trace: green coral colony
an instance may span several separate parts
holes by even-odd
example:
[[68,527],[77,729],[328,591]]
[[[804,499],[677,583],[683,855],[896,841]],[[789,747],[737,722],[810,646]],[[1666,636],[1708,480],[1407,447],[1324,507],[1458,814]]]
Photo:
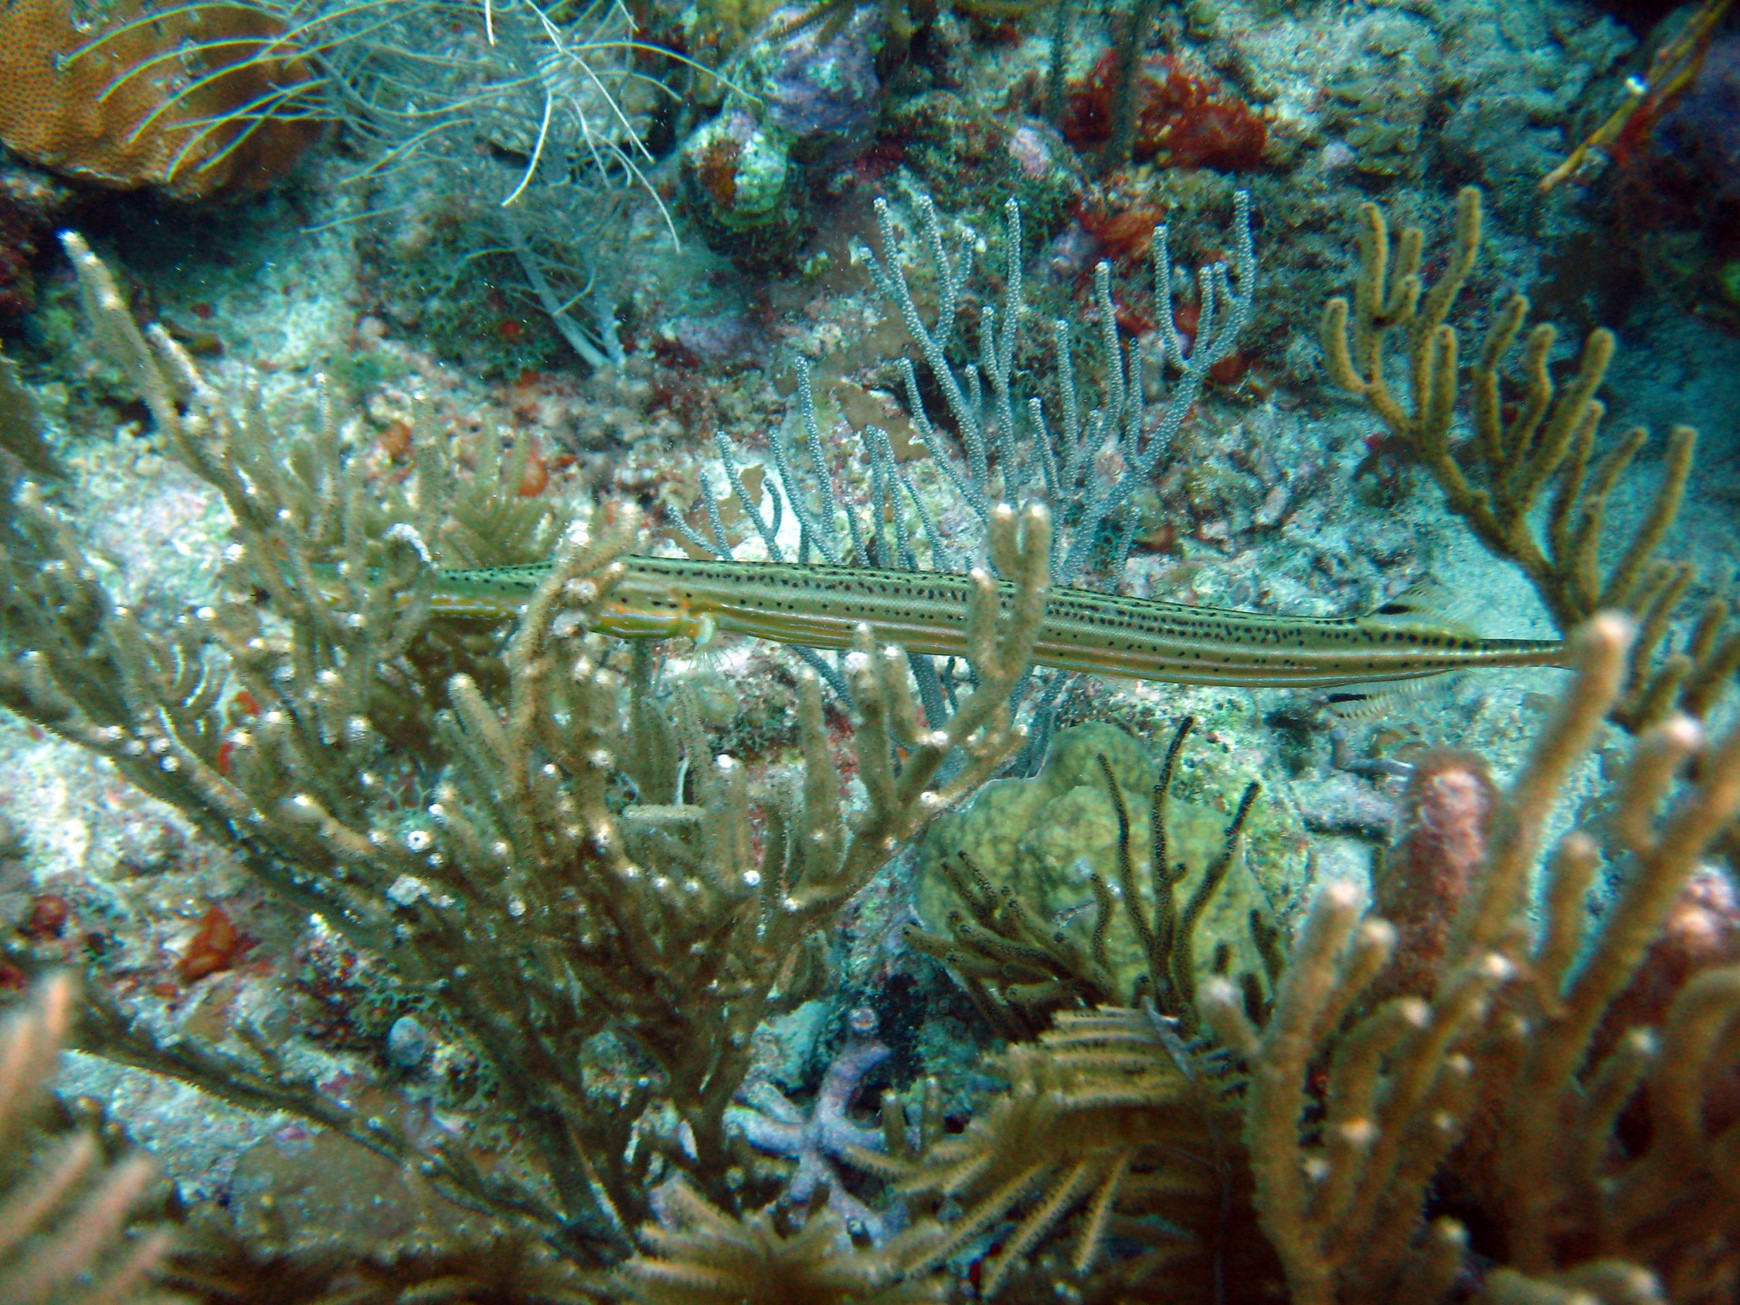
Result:
[[[56,838],[1,792],[0,1297],[8,1301],[437,1302],[864,1305],[961,1300],[1331,1305],[1718,1305],[1740,1296],[1740,738],[1735,600],[1698,572],[1733,556],[1696,477],[1697,434],[1606,431],[1617,337],[1597,327],[1572,351],[1514,290],[1480,313],[1463,300],[1524,283],[1553,305],[1600,300],[1530,272],[1550,260],[1515,230],[1612,231],[1715,332],[1732,294],[1733,179],[1696,172],[1738,142],[1714,105],[1740,81],[1740,35],[1728,0],[1677,11],[1629,64],[1627,29],[1579,0],[1387,6],[1120,3],[435,5],[422,0],[74,16],[55,0],[0,4],[0,595],[0,701],[20,783],[52,796],[102,784],[118,810]],[[139,207],[95,208],[75,187],[233,201],[188,222],[306,246],[231,274],[190,248],[155,270]],[[354,324],[314,376],[305,321],[267,301],[303,275]],[[113,537],[154,509],[181,515],[119,566]],[[1478,560],[1423,582],[1424,551]],[[1458,610],[1490,589],[1509,629]],[[198,574],[164,573],[169,543]]]

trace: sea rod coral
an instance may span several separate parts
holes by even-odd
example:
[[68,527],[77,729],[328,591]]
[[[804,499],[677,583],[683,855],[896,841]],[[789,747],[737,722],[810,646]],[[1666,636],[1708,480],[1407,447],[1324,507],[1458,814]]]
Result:
[[39,1117],[77,1004],[76,981],[63,972],[42,983],[25,1008],[13,1012],[0,1029],[0,1298],[12,1302],[56,1302],[72,1305],[120,1302],[124,1305],[175,1305],[179,1299],[148,1292],[141,1286],[168,1248],[170,1233],[161,1227],[130,1238],[125,1235],[130,1210],[138,1206],[153,1176],[152,1162],[138,1154],[115,1164],[106,1163],[99,1140],[88,1131],[43,1130]]
[[[1619,616],[1601,614],[1578,634],[1578,673],[1515,780],[1495,800],[1490,833],[1478,804],[1452,803],[1439,816],[1472,823],[1428,871],[1469,870],[1452,933],[1422,993],[1371,1000],[1397,948],[1394,926],[1363,913],[1352,885],[1326,884],[1310,909],[1267,1024],[1254,1028],[1229,985],[1212,986],[1201,998],[1205,1020],[1248,1067],[1244,1137],[1255,1181],[1254,1207],[1285,1268],[1292,1300],[1306,1304],[1345,1300],[1448,1297],[1471,1251],[1497,1262],[1481,1299],[1497,1303],[1538,1299],[1551,1287],[1586,1291],[1599,1300],[1724,1301],[1740,1283],[1740,1204],[1734,1200],[1731,1166],[1740,1126],[1722,1103],[1740,1054],[1740,967],[1716,966],[1686,976],[1659,1029],[1630,1029],[1597,1054],[1602,1019],[1632,984],[1711,842],[1740,810],[1740,728],[1708,742],[1691,718],[1676,714],[1643,732],[1612,795],[1613,815],[1599,828],[1575,828],[1547,856],[1539,917],[1531,911],[1531,883],[1555,801],[1625,687],[1632,630]],[[1453,1192],[1467,1226],[1446,1214],[1428,1222],[1430,1197]],[[1597,919],[1588,907],[1591,886],[1605,879],[1607,900]],[[1313,1066],[1327,1066],[1327,1079],[1315,1087]],[[1697,780],[1679,780],[1695,761]]]
[[[1421,893],[1449,913],[1450,929],[1425,958],[1401,954],[1398,928],[1369,909],[1358,884],[1334,880],[1319,886],[1290,945],[1270,1002],[1253,1003],[1248,986],[1215,976],[1203,984],[1192,1010],[1170,1019],[1145,997],[1138,1006],[1064,1010],[1046,1033],[991,1056],[984,1067],[1005,1084],[984,1096],[963,1133],[935,1138],[918,1156],[853,1153],[935,1220],[936,1243],[914,1242],[913,1269],[982,1249],[980,1289],[1003,1300],[1167,1300],[1352,1305],[1373,1301],[1718,1305],[1740,1288],[1740,1207],[1732,1178],[1740,1141],[1740,968],[1723,949],[1652,946],[1691,912],[1709,929],[1733,928],[1699,861],[1740,809],[1740,727],[1710,740],[1691,718],[1676,714],[1640,734],[1598,820],[1579,825],[1547,850],[1547,828],[1568,780],[1604,733],[1604,717],[1624,691],[1632,625],[1606,612],[1576,636],[1576,672],[1518,774],[1500,790],[1477,758],[1446,753],[1416,776],[1414,819],[1439,826],[1397,861],[1408,881],[1382,899]],[[1010,978],[1020,978],[1031,947],[1006,951]]]
[[[1472,439],[1454,442],[1462,368],[1459,335],[1448,319],[1479,258],[1483,225],[1481,192],[1470,186],[1459,192],[1454,241],[1441,274],[1428,286],[1422,271],[1423,233],[1413,226],[1393,235],[1382,209],[1370,202],[1359,207],[1360,275],[1351,300],[1335,296],[1324,305],[1320,329],[1327,368],[1335,383],[1363,400],[1387,428],[1386,451],[1424,465],[1452,510],[1490,551],[1522,569],[1563,634],[1604,608],[1632,612],[1641,622],[1625,693],[1613,704],[1614,719],[1633,728],[1652,723],[1676,708],[1701,718],[1740,668],[1740,638],[1730,598],[1710,597],[1677,647],[1673,618],[1696,578],[1691,564],[1658,556],[1675,520],[1693,463],[1697,431],[1678,425],[1669,437],[1662,480],[1626,545],[1611,562],[1604,559],[1610,500],[1649,438],[1648,430],[1635,427],[1598,455],[1598,434],[1607,406],[1597,395],[1617,348],[1614,332],[1598,328],[1585,341],[1573,379],[1561,389],[1548,366],[1559,333],[1549,323],[1536,323],[1525,337],[1522,392],[1508,396],[1504,364],[1531,317],[1528,296],[1514,293],[1496,313],[1470,373]],[[1397,392],[1386,369],[1386,350],[1397,335],[1406,361],[1406,390]]]
[[[157,637],[103,588],[39,485],[18,484],[0,543],[1,703],[111,761],[125,778],[184,812],[270,890],[387,964],[478,1056],[514,1163],[485,1167],[459,1142],[424,1144],[287,1071],[266,1040],[238,1028],[234,1050],[155,1034],[149,1019],[92,991],[80,1044],[108,1056],[196,1082],[246,1106],[289,1110],[408,1165],[456,1202],[535,1229],[582,1263],[620,1259],[651,1210],[652,1186],[680,1170],[711,1200],[731,1208],[754,1196],[734,1188],[724,1110],[746,1074],[755,1026],[817,990],[822,932],[903,841],[1001,767],[1022,744],[1006,702],[1025,669],[1046,590],[1050,519],[1042,508],[994,512],[988,550],[1013,591],[976,580],[970,648],[979,683],[942,727],[923,728],[900,661],[862,639],[845,664],[859,718],[853,756],[865,799],[848,813],[815,679],[797,685],[798,773],[763,789],[733,757],[712,755],[695,720],[665,707],[644,656],[621,674],[588,626],[637,536],[634,512],[602,508],[565,546],[494,670],[430,628],[431,549],[467,536],[439,466],[425,466],[422,500],[383,499],[339,457],[333,422],[281,443],[259,405],[231,406],[160,329],[139,333],[102,265],[75,236],[68,239],[100,345],[130,372],[175,453],[224,496],[237,530],[228,593]],[[589,1040],[608,1030],[645,1071],[615,1091],[588,1079]],[[515,512],[511,474],[495,487],[501,513]]]

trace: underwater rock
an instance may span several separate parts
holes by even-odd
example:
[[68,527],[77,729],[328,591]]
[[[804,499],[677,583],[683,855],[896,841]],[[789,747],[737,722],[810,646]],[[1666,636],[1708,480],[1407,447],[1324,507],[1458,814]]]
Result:
[[401,1071],[410,1072],[420,1068],[435,1045],[433,1036],[414,1016],[406,1015],[397,1019],[389,1028],[386,1041],[386,1055],[389,1062]]
[[1418,180],[1424,173],[1423,131],[1440,92],[1442,52],[1432,26],[1417,16],[1386,11],[1372,16],[1359,27],[1345,63],[1325,85],[1333,103],[1326,124],[1341,133],[1345,144],[1354,151],[1354,169],[1379,182],[1391,179]]
[[856,8],[843,21],[827,20],[790,29],[804,20],[807,7],[790,5],[776,9],[742,55],[722,71],[732,88],[719,114],[693,132],[680,151],[685,197],[710,246],[741,263],[760,265],[775,262],[807,220],[806,183],[809,169],[847,165],[871,143],[883,90],[874,63],[885,32],[884,10],[877,6]]
[[799,174],[790,157],[790,140],[781,132],[767,130],[750,112],[730,107],[695,132],[682,150],[683,173],[690,201],[711,237],[769,226],[785,227],[793,224],[796,196],[793,192]]
[[36,297],[33,265],[42,247],[52,244],[52,233],[72,201],[72,191],[64,184],[32,168],[0,165],[0,321],[19,318],[35,307]]
[[875,56],[885,36],[885,10],[877,5],[859,6],[843,22],[825,18],[783,37],[778,33],[805,18],[810,5],[785,5],[770,14],[769,30],[776,34],[752,44],[732,79],[760,102],[763,125],[786,134],[807,161],[837,165],[847,162],[869,144],[880,108],[882,87],[875,68]]

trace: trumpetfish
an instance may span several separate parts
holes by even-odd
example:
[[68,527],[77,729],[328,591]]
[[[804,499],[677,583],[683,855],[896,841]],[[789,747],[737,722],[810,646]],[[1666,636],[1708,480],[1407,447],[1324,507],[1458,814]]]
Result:
[[[1262,687],[1319,687],[1416,679],[1469,668],[1565,664],[1563,640],[1481,637],[1434,620],[1410,591],[1356,618],[1312,618],[1261,614],[1059,586],[1050,589],[1032,657],[1036,665],[1164,682]],[[860,624],[870,625],[877,639],[915,653],[964,657],[972,581],[966,575],[839,565],[702,560],[629,555],[592,628],[627,638],[691,637],[703,643],[716,632],[730,632],[814,648],[849,648]],[[470,617],[511,616],[550,574],[550,563],[440,571],[434,588],[434,611]]]

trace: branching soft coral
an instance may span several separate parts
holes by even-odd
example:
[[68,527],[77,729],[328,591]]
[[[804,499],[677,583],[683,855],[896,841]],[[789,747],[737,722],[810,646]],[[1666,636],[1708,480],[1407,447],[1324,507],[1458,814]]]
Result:
[[[123,776],[182,811],[295,910],[317,914],[350,945],[374,954],[464,1037],[488,1077],[500,1129],[522,1140],[513,1163],[486,1167],[459,1141],[426,1146],[285,1072],[258,1038],[236,1056],[191,1039],[170,1045],[97,1000],[85,1035],[91,1049],[198,1083],[251,1107],[286,1109],[418,1169],[445,1196],[540,1232],[580,1262],[614,1261],[629,1252],[658,1166],[683,1170],[715,1201],[735,1200],[723,1113],[745,1077],[756,1025],[815,990],[822,934],[904,841],[1002,767],[1023,744],[1007,704],[1026,668],[1047,592],[1050,519],[1043,508],[994,511],[988,551],[1009,589],[980,573],[970,621],[976,685],[942,728],[925,728],[900,654],[874,648],[866,629],[844,665],[861,722],[852,746],[865,800],[848,813],[816,679],[798,683],[798,756],[792,783],[752,792],[746,767],[669,718],[643,656],[622,675],[590,623],[636,539],[636,514],[602,507],[565,545],[523,613],[496,674],[444,674],[415,653],[432,623],[430,546],[454,520],[452,485],[436,474],[419,480],[419,502],[381,499],[327,438],[285,449],[256,405],[230,405],[161,330],[139,333],[108,274],[81,241],[68,239],[100,345],[131,373],[172,450],[225,497],[239,535],[232,589],[157,639],[114,602],[39,489],[22,483],[0,528],[0,705],[112,761]],[[608,1029],[650,1068],[643,1080],[612,1096],[593,1090],[588,1040]],[[673,1136],[635,1127],[649,1109],[670,1112]],[[256,701],[246,722],[227,709],[238,682]]]
[[1408,842],[1387,868],[1379,900],[1420,909],[1396,925],[1367,911],[1354,884],[1322,884],[1292,944],[1271,1002],[1254,1007],[1240,984],[1214,977],[1196,995],[1201,1029],[1219,1044],[1187,1043],[1152,1009],[1063,1012],[1052,1031],[989,1061],[1008,1086],[986,1098],[964,1133],[934,1140],[922,1155],[854,1153],[855,1164],[888,1177],[909,1200],[934,1203],[943,1238],[912,1261],[925,1269],[952,1255],[982,1255],[982,1291],[1030,1299],[1130,1300],[1162,1281],[1178,1301],[1358,1305],[1377,1300],[1433,1305],[1474,1297],[1482,1305],[1585,1301],[1631,1305],[1727,1305],[1740,1283],[1740,964],[1740,907],[1698,862],[1740,810],[1740,727],[1709,741],[1691,718],[1675,714],[1639,734],[1599,825],[1573,829],[1548,851],[1547,832],[1559,797],[1588,757],[1627,681],[1632,625],[1612,612],[1595,617],[1573,641],[1577,670],[1524,767],[1501,789],[1479,759],[1443,752],[1414,774]]
[[947,1281],[933,1274],[908,1272],[904,1267],[927,1234],[909,1233],[901,1243],[875,1251],[855,1250],[842,1221],[829,1210],[811,1215],[796,1232],[785,1232],[771,1210],[733,1219],[679,1182],[660,1193],[661,1221],[640,1231],[646,1251],[619,1268],[620,1296],[639,1305],[925,1305],[947,1299]]
[[988,1098],[963,1134],[939,1141],[916,1159],[857,1151],[854,1163],[892,1179],[902,1195],[958,1206],[959,1216],[941,1226],[943,1235],[911,1264],[923,1272],[986,1239],[998,1244],[985,1264],[980,1288],[987,1297],[998,1292],[1044,1242],[1069,1224],[1067,1267],[1057,1266],[1058,1276],[1082,1277],[1105,1260],[1107,1240],[1115,1232],[1144,1246],[1141,1257],[1112,1267],[1120,1282],[1141,1283],[1164,1271],[1169,1284],[1203,1288],[1236,1257],[1242,1275],[1261,1277],[1270,1264],[1258,1245],[1231,1256],[1231,1243],[1241,1239],[1234,1216],[1241,1174],[1235,1113],[1229,1113],[1219,1072],[1151,1009],[1064,1012],[1036,1044],[1013,1046],[991,1064],[1009,1086]]
[[[1558,795],[1591,748],[1626,682],[1631,629],[1618,615],[1602,614],[1576,637],[1577,674],[1523,769],[1502,793],[1492,793],[1477,762],[1464,760],[1468,781],[1420,790],[1415,805],[1440,827],[1440,851],[1413,859],[1410,873],[1455,921],[1426,974],[1413,971],[1402,995],[1379,998],[1398,936],[1388,921],[1362,916],[1358,894],[1348,883],[1325,884],[1308,914],[1266,1026],[1254,1028],[1231,984],[1214,983],[1200,999],[1205,1020],[1249,1068],[1244,1130],[1262,1227],[1282,1259],[1296,1305],[1381,1299],[1447,1300],[1472,1250],[1507,1267],[1487,1281],[1488,1305],[1561,1298],[1544,1292],[1582,1288],[1605,1300],[1731,1301],[1740,1281],[1740,1204],[1733,1185],[1740,1130],[1731,1099],[1740,1065],[1740,965],[1706,967],[1649,974],[1664,958],[1654,944],[1683,911],[1699,858],[1740,809],[1740,728],[1709,742],[1691,719],[1676,714],[1640,735],[1601,829],[1572,829],[1550,853],[1538,891],[1531,882]],[[1449,1193],[1469,1224],[1427,1219],[1430,1193]],[[1660,1027],[1613,1029],[1609,1014],[1655,1007]],[[1678,979],[1671,1003],[1632,1004],[1627,993]],[[1612,895],[1597,918],[1585,902],[1605,863]],[[1444,759],[1429,773],[1441,780],[1452,764]]]
[[19,1305],[175,1305],[175,1299],[148,1292],[143,1285],[171,1243],[168,1231],[160,1228],[129,1240],[125,1232],[130,1210],[138,1204],[152,1178],[153,1164],[139,1155],[108,1166],[97,1139],[87,1133],[68,1134],[49,1140],[38,1136],[37,1119],[76,1008],[76,984],[64,972],[42,982],[27,1008],[14,1011],[0,1029],[0,1299]]
[[[1463,368],[1450,312],[1477,263],[1483,226],[1480,191],[1471,187],[1459,193],[1455,239],[1442,273],[1428,288],[1422,270],[1424,238],[1419,228],[1405,228],[1394,240],[1382,210],[1372,203],[1360,207],[1360,274],[1352,299],[1332,298],[1325,306],[1320,330],[1327,367],[1334,382],[1362,399],[1385,425],[1393,450],[1424,465],[1442,490],[1450,508],[1496,556],[1512,561],[1528,576],[1561,632],[1567,633],[1602,609],[1626,609],[1641,620],[1626,692],[1613,706],[1615,719],[1633,729],[1660,719],[1676,707],[1701,717],[1740,668],[1740,633],[1731,620],[1733,603],[1719,598],[1707,602],[1679,648],[1664,656],[1674,613],[1694,579],[1691,565],[1657,556],[1676,517],[1691,468],[1697,432],[1683,425],[1670,434],[1662,481],[1624,550],[1610,562],[1603,560],[1609,499],[1648,440],[1648,431],[1634,427],[1603,453],[1596,446],[1606,405],[1596,396],[1616,349],[1612,331],[1594,330],[1585,343],[1574,379],[1561,392],[1547,366],[1558,334],[1550,324],[1535,324],[1525,340],[1522,391],[1507,402],[1504,365],[1527,323],[1531,306],[1526,296],[1515,294],[1498,311],[1469,376],[1473,393],[1471,438],[1453,444]],[[1386,351],[1397,335],[1406,354],[1406,395],[1393,388]]]

